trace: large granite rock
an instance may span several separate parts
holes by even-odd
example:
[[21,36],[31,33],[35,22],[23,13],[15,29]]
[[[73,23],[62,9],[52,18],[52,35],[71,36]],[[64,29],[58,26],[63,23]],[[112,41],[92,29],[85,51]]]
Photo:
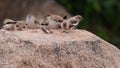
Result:
[[32,30],[16,31],[12,31],[0,30],[0,68],[120,68],[120,50],[111,44],[101,39],[95,35],[85,30],[75,30],[69,33],[61,33],[61,31],[57,30],[53,30],[54,33],[48,34],[43,33],[42,31],[38,29],[39,30]]

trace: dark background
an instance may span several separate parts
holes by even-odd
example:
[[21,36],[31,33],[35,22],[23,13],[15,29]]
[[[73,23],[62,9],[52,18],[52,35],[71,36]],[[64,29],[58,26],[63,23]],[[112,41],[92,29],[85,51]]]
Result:
[[85,29],[92,32],[93,33],[107,41],[113,44],[119,48],[120,48],[120,0],[55,0],[64,6],[71,14],[75,15],[79,14],[83,16],[83,19],[81,23],[79,24],[78,28]]

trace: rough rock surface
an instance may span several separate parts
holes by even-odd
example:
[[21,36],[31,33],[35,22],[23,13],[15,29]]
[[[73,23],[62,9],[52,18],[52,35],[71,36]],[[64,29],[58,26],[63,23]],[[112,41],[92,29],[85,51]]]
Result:
[[87,31],[83,30],[75,30],[69,33],[61,33],[61,31],[53,30],[54,33],[50,34],[46,34],[42,32],[42,31],[38,29],[39,30],[32,30],[16,31],[12,31],[0,30],[0,68],[120,68],[120,50],[114,46],[101,39],[93,34]]

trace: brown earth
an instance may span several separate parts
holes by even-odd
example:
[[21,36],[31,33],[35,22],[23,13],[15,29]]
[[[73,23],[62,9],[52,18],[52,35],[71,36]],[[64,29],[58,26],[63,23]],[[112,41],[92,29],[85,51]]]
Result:
[[38,29],[39,30],[32,30],[16,31],[12,31],[0,30],[0,68],[119,68],[120,66],[120,50],[111,44],[101,39],[95,35],[85,30],[75,30],[69,33],[62,33],[61,31],[57,30],[53,30],[53,33],[49,34],[46,34],[42,32],[42,31]]

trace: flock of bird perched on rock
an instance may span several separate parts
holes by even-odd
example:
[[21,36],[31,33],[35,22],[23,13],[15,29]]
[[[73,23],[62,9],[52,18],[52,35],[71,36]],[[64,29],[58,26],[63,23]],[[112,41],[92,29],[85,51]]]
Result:
[[62,17],[58,15],[47,15],[42,19],[38,18],[31,14],[28,14],[25,20],[17,21],[10,19],[5,19],[3,23],[4,24],[2,28],[3,29],[11,31],[18,30],[33,29],[41,29],[43,32],[48,33],[52,33],[51,29],[60,29],[64,32],[67,32],[67,30],[72,30],[76,28],[76,27],[82,19],[82,16],[78,15],[68,18],[67,17],[67,16]]

